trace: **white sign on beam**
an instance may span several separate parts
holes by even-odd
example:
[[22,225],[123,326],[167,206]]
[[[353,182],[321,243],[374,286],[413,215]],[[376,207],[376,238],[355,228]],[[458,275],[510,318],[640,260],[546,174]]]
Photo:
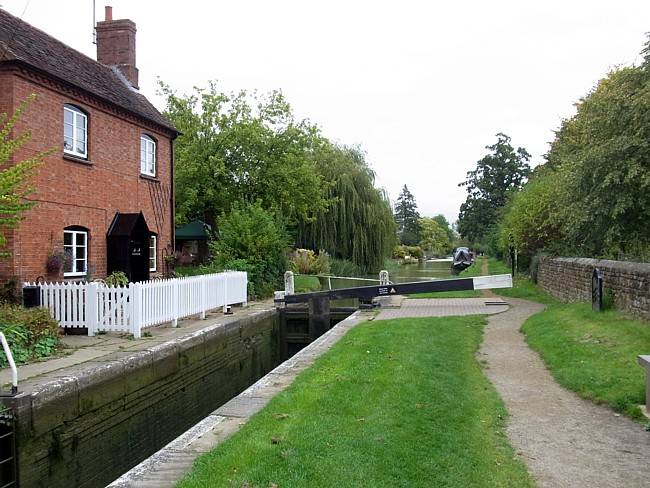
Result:
[[512,276],[509,274],[504,274],[502,275],[498,275],[475,277],[473,278],[473,282],[474,290],[486,289],[503,288],[512,288],[513,284],[512,280]]

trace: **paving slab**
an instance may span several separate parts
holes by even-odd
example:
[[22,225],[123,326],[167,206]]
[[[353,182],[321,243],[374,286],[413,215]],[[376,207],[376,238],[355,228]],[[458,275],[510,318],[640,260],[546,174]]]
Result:
[[469,315],[486,315],[504,312],[508,309],[508,304],[503,300],[496,298],[472,298],[410,299],[406,298],[401,302],[401,306],[397,308],[382,309],[376,320],[386,320],[411,317],[415,318],[420,317],[435,317]]

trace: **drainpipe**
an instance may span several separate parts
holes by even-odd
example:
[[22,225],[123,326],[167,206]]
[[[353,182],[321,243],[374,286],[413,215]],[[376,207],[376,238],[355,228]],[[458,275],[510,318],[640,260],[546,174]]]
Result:
[[171,250],[172,256],[175,252],[175,192],[174,161],[174,141],[178,134],[177,132],[175,135],[170,138],[170,149],[171,171],[170,170],[171,178],[170,204],[171,228]]

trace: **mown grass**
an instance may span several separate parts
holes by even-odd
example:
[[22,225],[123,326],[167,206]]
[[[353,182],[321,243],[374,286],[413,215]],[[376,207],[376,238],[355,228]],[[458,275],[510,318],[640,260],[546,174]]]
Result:
[[[527,276],[522,274],[517,274],[513,280],[513,288],[509,288],[493,289],[494,293],[501,296],[527,299],[536,301],[545,304],[549,304],[558,303],[555,299],[545,292],[539,287]],[[490,275],[507,274],[511,274],[511,268],[504,263],[494,258],[488,258],[488,269]]]
[[[544,292],[528,278],[516,277],[514,288],[494,290],[501,295],[532,300],[546,304],[546,309],[527,320],[522,327],[527,343],[538,352],[558,383],[583,397],[639,420],[645,419],[638,406],[644,402],[645,380],[643,369],[636,364],[636,356],[650,353],[650,324],[644,321],[632,319],[615,310],[593,312],[590,304],[563,304]],[[507,265],[490,258],[489,265],[491,274],[506,273]]]
[[295,292],[298,293],[317,291],[321,290],[321,284],[319,279],[317,276],[305,275],[294,275],[294,284]]
[[[474,298],[482,296],[480,290],[466,290],[464,291],[432,292],[427,293],[411,294],[407,295],[408,298]],[[457,277],[462,278],[474,277],[482,275],[481,271],[482,269],[484,257],[477,257],[474,264],[460,273]],[[450,273],[450,278],[452,277]]]
[[193,470],[178,486],[182,488],[199,487],[433,487],[474,487],[533,486],[531,479],[508,443],[504,430],[506,411],[496,392],[484,376],[474,355],[481,341],[485,318],[475,317],[408,319],[368,322],[352,330],[331,350],[297,378],[291,387],[276,397],[239,432],[211,452],[199,458]]

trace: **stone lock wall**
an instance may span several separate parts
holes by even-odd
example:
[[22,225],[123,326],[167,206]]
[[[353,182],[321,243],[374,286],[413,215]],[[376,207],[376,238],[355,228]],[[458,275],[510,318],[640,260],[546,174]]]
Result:
[[564,302],[591,301],[591,281],[594,268],[600,269],[603,273],[603,292],[612,291],[616,308],[650,321],[650,263],[640,263],[582,258],[561,258],[544,258],[540,260],[538,272],[538,284],[554,297]]
[[269,310],[228,323],[214,325],[175,340],[153,346],[143,351],[116,353],[114,357],[82,364],[76,370],[44,379],[16,397],[3,399],[4,404],[13,409],[16,419],[19,483],[22,488],[39,487],[48,488],[103,487],[152,454],[245,389],[276,366],[279,362],[279,319],[276,310]]

